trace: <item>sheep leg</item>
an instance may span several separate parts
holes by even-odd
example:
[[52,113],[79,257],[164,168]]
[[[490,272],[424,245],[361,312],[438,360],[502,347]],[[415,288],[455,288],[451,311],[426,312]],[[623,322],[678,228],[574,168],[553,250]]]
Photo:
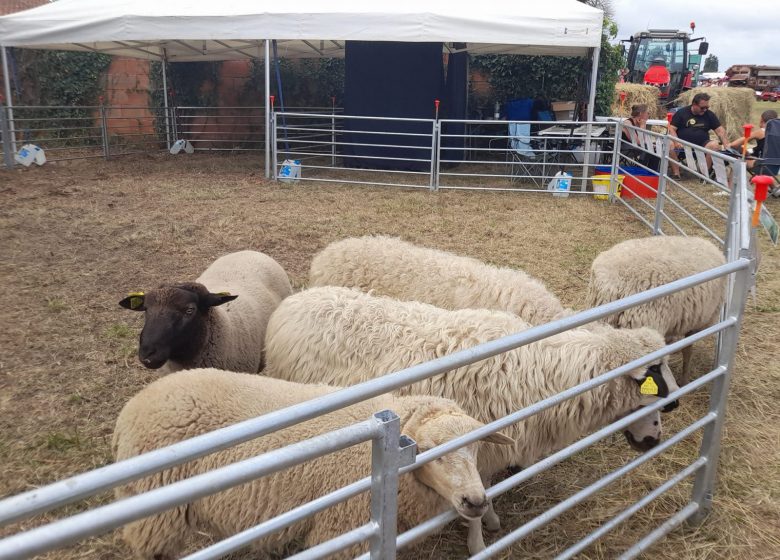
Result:
[[496,531],[500,530],[501,526],[500,519],[495,511],[492,500],[490,498],[488,501],[488,508],[482,519],[485,526],[489,531]]
[[473,555],[485,549],[486,547],[483,536],[481,519],[472,519],[468,521],[469,526],[467,543],[468,545],[469,554]]
[[[691,344],[682,349],[682,359],[683,363],[682,372],[681,385],[685,385],[690,381],[691,373],[691,365],[693,349]],[[691,331],[685,335],[686,337],[696,333],[698,331]]]

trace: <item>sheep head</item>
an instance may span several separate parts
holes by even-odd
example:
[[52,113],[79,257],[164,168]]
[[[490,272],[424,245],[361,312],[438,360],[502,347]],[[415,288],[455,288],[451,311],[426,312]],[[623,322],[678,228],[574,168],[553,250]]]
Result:
[[132,293],[118,303],[121,307],[145,313],[145,323],[140,336],[139,351],[139,359],[144,366],[151,369],[161,368],[170,358],[184,363],[195,357],[205,342],[207,327],[207,316],[211,308],[231,301],[239,297],[225,293],[210,293],[206,287],[198,283],[185,283],[172,285],[164,285],[147,293],[139,292]]
[[[489,504],[481,477],[477,469],[477,457],[481,441],[459,449],[427,464],[414,471],[415,477],[423,484],[431,488],[453,505],[460,516],[469,519],[478,519],[486,512]],[[454,404],[435,403],[429,406],[420,407],[404,425],[403,432],[413,438],[417,443],[419,452],[423,452],[482,427],[482,423],[467,415]],[[482,441],[504,445],[514,445],[514,440],[500,433],[493,433]]]
[[661,420],[659,411],[655,411],[630,425],[623,431],[627,441],[632,448],[637,451],[642,452],[648,451],[660,443],[662,430]]

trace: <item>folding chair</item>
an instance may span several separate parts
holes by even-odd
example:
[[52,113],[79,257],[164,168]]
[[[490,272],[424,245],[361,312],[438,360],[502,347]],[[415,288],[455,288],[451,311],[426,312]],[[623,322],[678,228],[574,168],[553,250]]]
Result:
[[511,172],[512,180],[518,180],[522,178],[528,178],[537,186],[542,187],[544,180],[542,176],[543,172],[542,157],[533,150],[531,135],[531,125],[527,123],[510,122],[508,128],[509,143],[508,158],[511,163]]
[[766,123],[764,144],[762,157],[756,159],[753,167],[751,173],[755,175],[767,175],[772,176],[775,182],[770,194],[775,197],[780,197],[780,186],[778,183],[778,175],[780,172],[780,119],[773,119]]

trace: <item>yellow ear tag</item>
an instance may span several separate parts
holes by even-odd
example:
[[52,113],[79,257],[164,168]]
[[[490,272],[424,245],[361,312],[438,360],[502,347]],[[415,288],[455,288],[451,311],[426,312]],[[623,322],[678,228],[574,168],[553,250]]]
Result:
[[647,377],[645,381],[641,384],[640,389],[640,393],[644,395],[658,395],[659,391],[658,385],[655,382],[652,377]]
[[138,292],[130,292],[129,291],[128,296],[144,296],[145,294],[144,292],[140,291]]
[[233,295],[229,292],[225,291],[223,292],[218,292],[217,295],[224,296],[228,296]]
[[134,296],[130,298],[130,308],[133,310],[138,308],[142,306],[144,301],[142,297],[140,297]]

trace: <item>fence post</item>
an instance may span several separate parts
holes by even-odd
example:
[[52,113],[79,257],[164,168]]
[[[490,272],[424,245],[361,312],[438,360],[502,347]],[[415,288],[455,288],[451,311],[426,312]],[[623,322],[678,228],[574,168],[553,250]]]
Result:
[[375,560],[395,560],[396,554],[398,472],[400,466],[400,450],[399,446],[400,430],[400,419],[394,412],[387,410],[374,414],[375,419],[381,424],[383,436],[372,441],[372,453],[371,520],[378,530],[370,542],[370,559]]
[[335,122],[335,112],[336,114],[335,96],[332,96],[331,100],[332,100],[331,128],[331,166],[334,167],[336,166],[336,145]]
[[271,133],[271,146],[272,162],[271,177],[276,182],[278,175],[277,170],[278,166],[277,139],[277,122],[275,117],[275,113],[272,111],[270,115]]
[[[616,122],[612,162],[610,175],[609,196],[609,201],[614,202],[617,192],[616,179],[619,172],[620,151],[620,147],[622,139],[622,119]],[[595,191],[595,187],[593,187],[594,193]]]
[[[711,387],[709,412],[717,414],[716,420],[705,427],[700,448],[700,456],[707,459],[705,466],[697,472],[692,494],[692,501],[700,507],[688,522],[694,525],[701,523],[711,509],[721,443],[723,423],[725,419],[726,405],[730,379],[734,365],[741,322],[750,281],[751,266],[735,272],[734,287],[730,294],[730,298],[727,304],[726,317],[736,317],[736,323],[724,331],[719,345],[717,357],[717,367],[727,367],[726,372],[714,380]],[[740,249],[739,258],[751,258],[751,249]]]
[[440,126],[438,119],[432,122],[431,160],[430,181],[429,188],[432,192],[438,190],[438,162],[439,156],[438,152],[440,148],[439,136]]
[[671,146],[671,141],[668,135],[663,138],[659,171],[659,180],[656,200],[653,230],[654,235],[660,235],[663,221],[663,211],[669,161]]
[[103,154],[105,159],[108,160],[110,157],[110,146],[108,134],[106,108],[104,104],[103,98],[101,95],[99,99],[100,104],[99,108],[100,112],[101,122],[101,135],[103,147]]
[[3,152],[3,159],[6,167],[10,168],[14,168],[14,157],[11,139],[11,135],[7,115],[7,110],[5,104],[0,101],[0,139],[2,140]]

